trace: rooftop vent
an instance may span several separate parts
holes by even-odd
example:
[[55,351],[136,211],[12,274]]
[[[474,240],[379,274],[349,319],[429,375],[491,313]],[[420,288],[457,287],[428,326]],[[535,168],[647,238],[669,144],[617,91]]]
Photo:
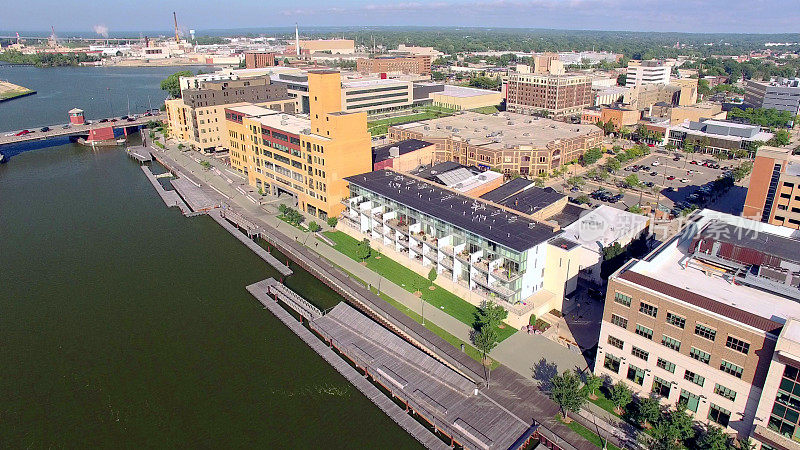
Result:
[[391,148],[390,146],[389,153],[390,157],[395,158],[399,157],[400,155],[400,148],[396,146],[392,146]]

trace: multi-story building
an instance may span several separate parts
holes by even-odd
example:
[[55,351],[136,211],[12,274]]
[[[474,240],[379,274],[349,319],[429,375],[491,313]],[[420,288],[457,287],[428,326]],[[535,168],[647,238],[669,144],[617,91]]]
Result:
[[364,74],[387,73],[400,73],[426,75],[430,75],[431,71],[431,63],[432,59],[430,55],[394,55],[392,56],[381,56],[370,58],[361,58],[357,60],[357,71]]
[[[354,40],[348,39],[319,39],[317,40],[299,40],[298,44],[302,53],[329,52],[333,54],[351,54],[355,53],[355,45]],[[292,45],[287,47],[287,51],[291,51],[294,52],[296,46]]]
[[640,111],[625,106],[628,105],[611,105],[602,107],[600,120],[605,123],[613,123],[616,129],[619,130],[625,127],[632,127],[636,125],[641,117]]
[[768,82],[764,82],[752,80],[747,80],[745,86],[745,93],[744,102],[759,108],[773,109],[790,112],[794,115],[800,114],[800,78],[789,79],[781,78],[774,78]]
[[523,73],[516,72],[509,75],[506,85],[506,107],[507,111],[525,114],[547,115],[557,117],[581,114],[583,108],[592,104],[591,77],[584,75],[566,75]]
[[693,121],[697,122],[703,119],[724,119],[728,113],[722,111],[722,107],[721,103],[703,102],[689,106],[676,106],[666,103],[657,103],[651,106],[649,112],[648,117],[655,119],[664,119],[668,120],[668,125],[679,125],[687,121]]
[[626,87],[635,87],[647,84],[669,84],[670,76],[672,65],[664,61],[658,60],[648,60],[644,61],[630,61],[627,68],[626,83]]
[[708,119],[702,119],[698,121],[688,121],[680,125],[671,127],[669,131],[668,142],[678,148],[683,148],[687,142],[693,144],[696,151],[706,153],[723,153],[734,154],[739,151],[746,151],[751,158],[755,153],[757,142],[763,143],[768,141],[773,137],[772,133],[764,131],[758,126],[720,120]]
[[295,113],[295,101],[289,97],[284,86],[271,83],[269,77],[240,78],[233,76],[204,79],[181,80],[181,85],[187,87],[181,91],[183,97],[165,101],[170,136],[201,151],[212,151],[227,143],[224,110],[226,105],[234,105],[242,103],[254,103],[268,109],[290,113]]
[[338,71],[323,70],[308,72],[308,84],[310,96],[310,109],[309,118],[282,113],[251,105],[226,108],[225,114],[230,153],[231,167],[246,175],[251,185],[274,195],[290,194],[301,210],[322,219],[339,215],[344,208],[342,200],[348,197],[348,188],[344,178],[352,175],[372,171],[371,139],[366,127],[366,113],[342,111],[341,76]]
[[499,106],[502,102],[504,97],[502,92],[468,87],[449,85],[440,85],[442,90],[430,93],[430,97],[432,105],[457,110],[466,110],[494,106]]
[[679,100],[677,106],[689,106],[697,103],[698,97],[698,79],[692,78],[671,78],[669,84],[680,88]]
[[489,115],[466,111],[453,116],[392,126],[388,130],[389,139],[394,142],[412,138],[436,143],[436,161],[454,161],[466,165],[473,165],[488,169],[497,169],[506,174],[537,175],[550,172],[567,162],[577,160],[587,149],[601,146],[603,134],[596,126],[581,124],[570,124],[553,120],[506,112]]
[[749,218],[770,224],[783,226],[796,229],[800,228],[800,156],[792,155],[792,148],[781,148],[766,146],[762,146],[757,151],[754,162],[742,215]]
[[594,81],[593,84],[592,92],[593,100],[591,104],[595,106],[608,105],[616,103],[628,103],[632,100],[630,97],[631,89],[623,86],[604,86],[598,87]]
[[690,218],[682,232],[667,241],[641,260],[631,260],[609,278],[601,329],[595,373],[626,384],[640,396],[655,395],[665,406],[683,402],[697,421],[718,426],[743,438],[753,435],[767,449],[796,449],[800,440],[800,418],[792,394],[800,361],[796,320],[800,315],[800,242],[789,229],[765,224],[710,210],[703,210]]
[[245,63],[247,69],[254,69],[275,66],[275,52],[245,52]]

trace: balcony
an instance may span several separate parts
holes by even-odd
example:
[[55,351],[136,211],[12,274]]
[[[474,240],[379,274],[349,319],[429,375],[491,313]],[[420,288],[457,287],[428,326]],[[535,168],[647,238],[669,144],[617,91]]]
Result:
[[488,283],[487,277],[481,274],[475,274],[472,278],[476,283],[487,288],[492,292],[499,295],[503,298],[507,298],[512,297],[516,292],[512,290],[500,285],[495,285],[493,286]]
[[441,249],[442,252],[447,255],[451,257],[455,256],[454,255],[454,248],[451,246],[443,246]]
[[394,218],[387,221],[387,225],[404,234],[408,234],[408,230],[409,230],[408,224],[399,220],[399,219]]
[[453,265],[452,260],[450,260],[447,258],[443,258],[439,263],[444,267],[450,270],[451,272],[453,269]]
[[473,267],[487,274],[489,273],[489,261],[485,258],[480,258],[474,262]]
[[505,268],[501,266],[496,269],[492,271],[492,275],[499,279],[500,279],[506,282],[511,282],[521,277],[521,273],[514,271],[510,271]]
[[465,249],[464,250],[456,254],[455,255],[455,259],[456,258],[463,263],[469,265],[470,263],[470,256],[469,252]]

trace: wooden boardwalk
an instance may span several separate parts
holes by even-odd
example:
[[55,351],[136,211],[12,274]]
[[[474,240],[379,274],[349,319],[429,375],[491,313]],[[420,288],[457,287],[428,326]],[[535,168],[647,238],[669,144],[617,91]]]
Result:
[[271,312],[325,360],[330,364],[363,394],[402,428],[427,448],[441,450],[450,448],[435,435],[409,415],[363,376],[328,347],[269,296],[264,288],[263,281],[246,287],[247,290],[255,297]]
[[177,206],[182,212],[185,215],[191,212],[189,208],[175,191],[166,191],[151,171],[149,167],[142,165],[141,168],[144,173],[164,202],[168,207]]
[[202,188],[197,185],[191,180],[179,173],[178,178],[170,180],[171,184],[194,212],[202,212],[209,211],[215,208],[219,207],[219,203],[216,202],[206,194]]
[[149,162],[153,160],[152,155],[147,147],[139,146],[135,147],[129,147],[127,150],[128,156],[133,158],[142,163]]
[[272,266],[284,276],[288,276],[292,274],[292,270],[243,233],[237,228],[225,219],[217,209],[208,213],[214,220],[244,244],[266,262]]

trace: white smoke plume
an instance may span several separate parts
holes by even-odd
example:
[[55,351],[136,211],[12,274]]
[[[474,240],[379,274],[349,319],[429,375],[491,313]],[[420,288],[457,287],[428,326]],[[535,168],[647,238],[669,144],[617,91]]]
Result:
[[97,25],[93,26],[93,31],[97,34],[101,36],[106,38],[109,36],[108,33],[108,27],[104,25]]

